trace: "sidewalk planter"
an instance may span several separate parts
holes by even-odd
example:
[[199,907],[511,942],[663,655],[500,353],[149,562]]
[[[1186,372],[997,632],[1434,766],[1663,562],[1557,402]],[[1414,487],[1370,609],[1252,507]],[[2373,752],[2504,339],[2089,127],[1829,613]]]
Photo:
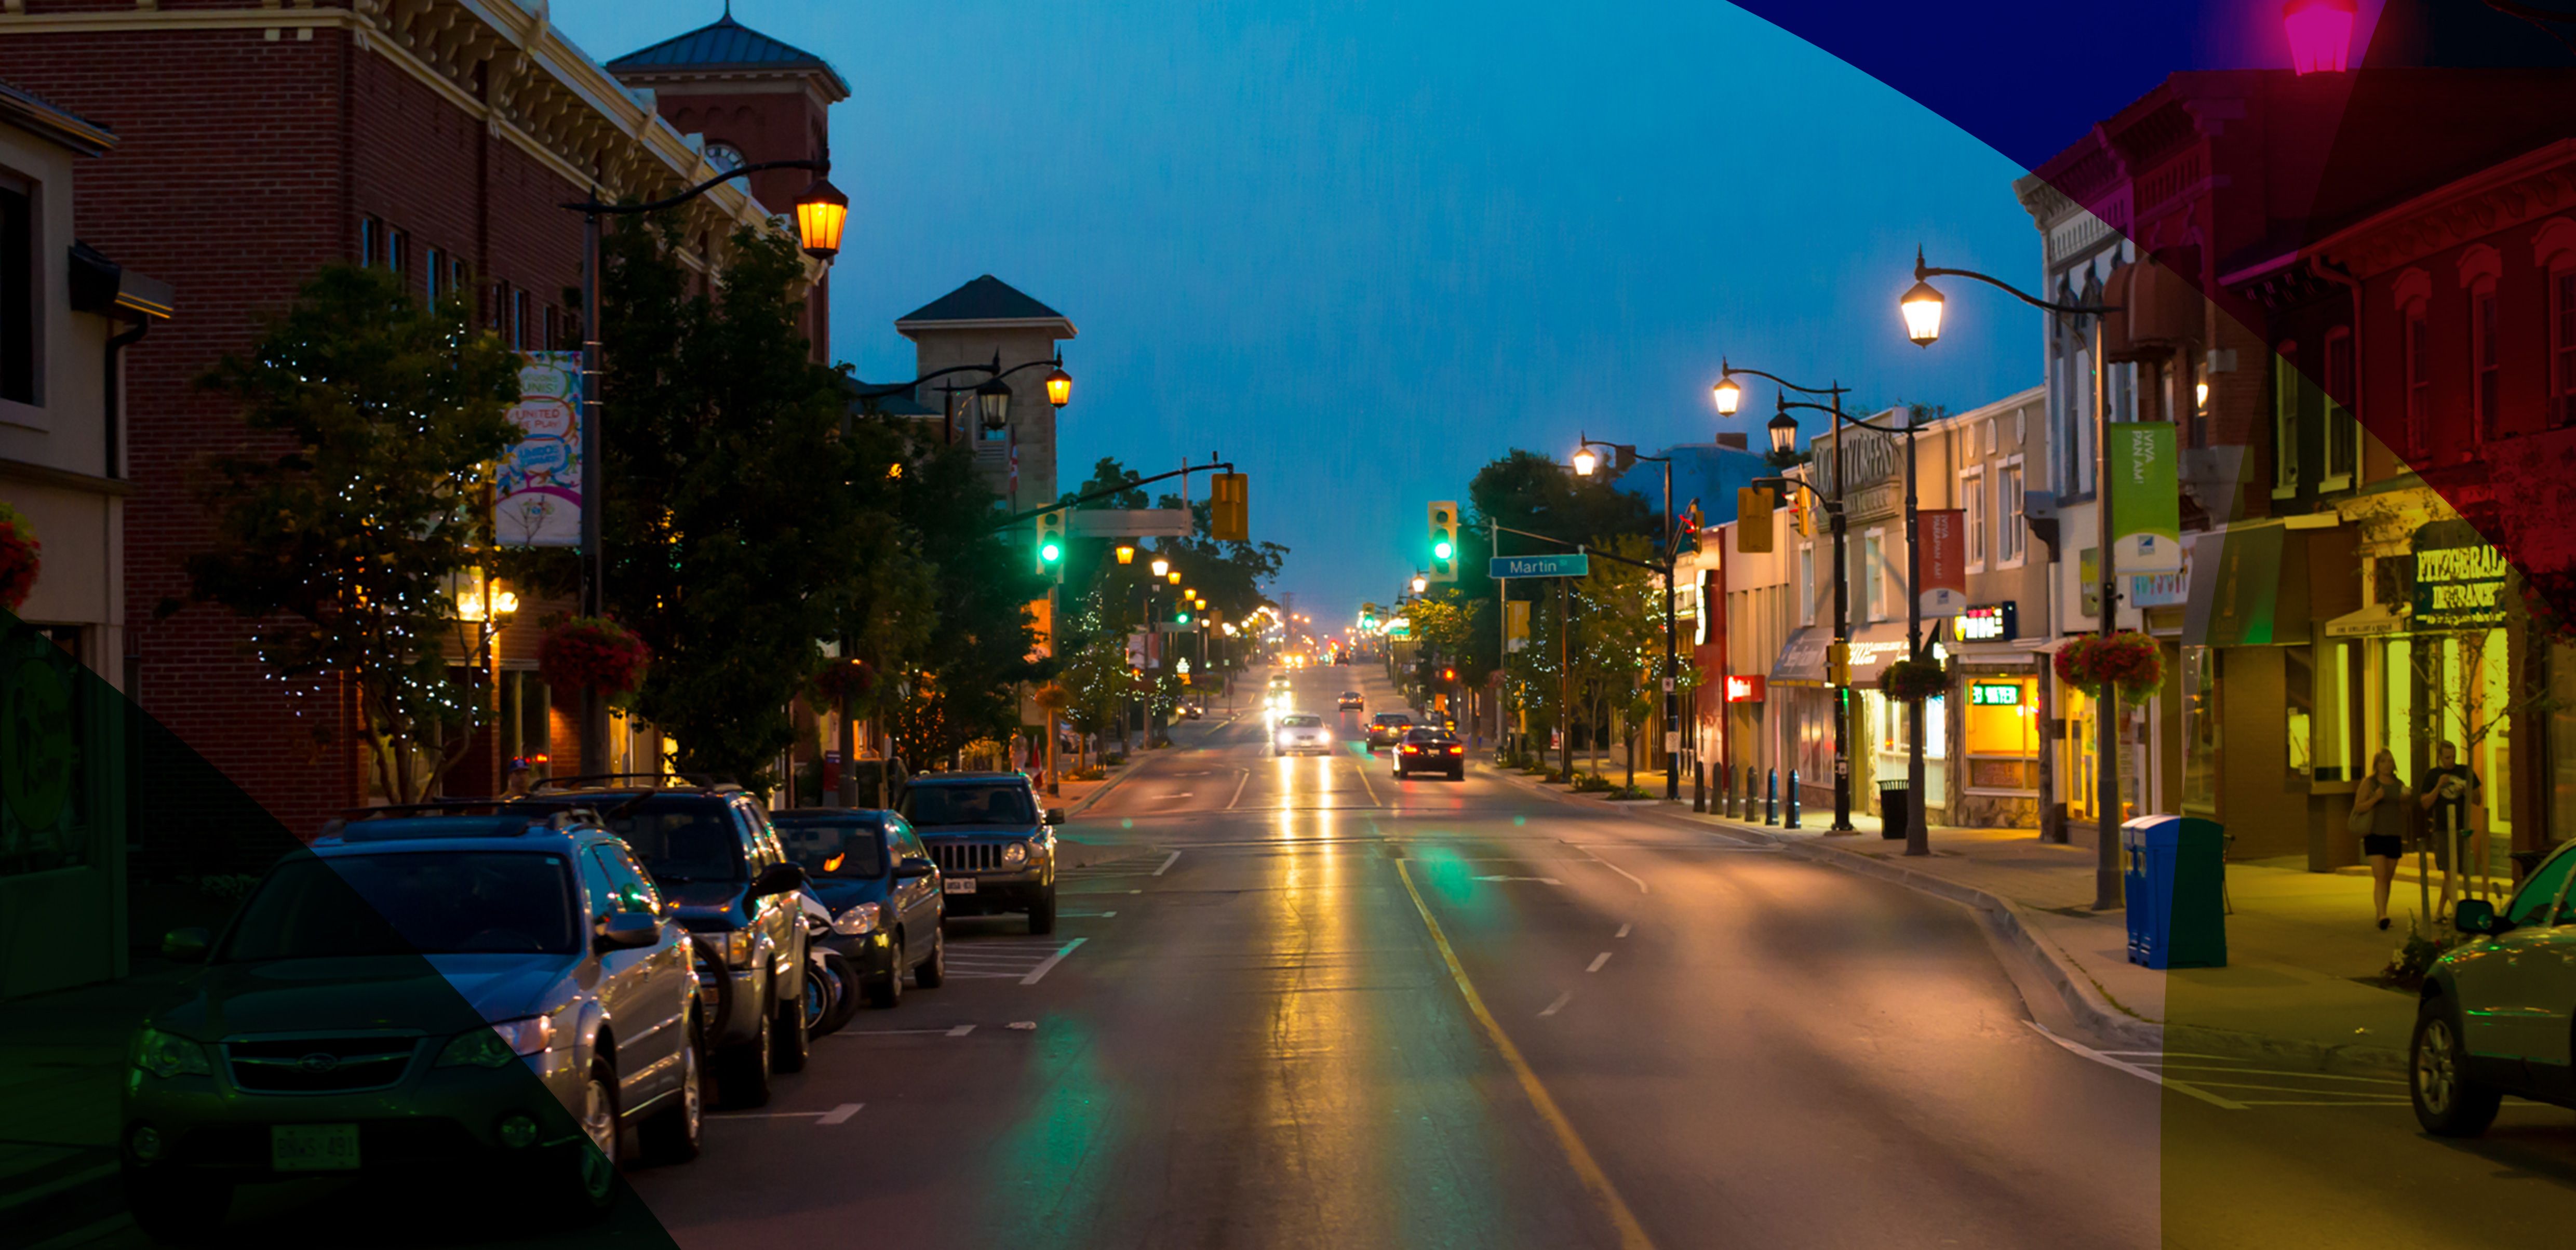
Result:
[[2121,826],[2122,845],[2130,860],[2126,878],[2129,961],[2152,969],[2226,967],[2223,827],[2214,821],[2176,816],[2147,816],[2130,820]]

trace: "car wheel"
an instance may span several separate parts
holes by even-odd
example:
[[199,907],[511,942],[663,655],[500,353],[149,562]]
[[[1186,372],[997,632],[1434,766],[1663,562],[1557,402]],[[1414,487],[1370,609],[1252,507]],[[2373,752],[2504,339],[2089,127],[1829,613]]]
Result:
[[690,1040],[685,1044],[680,1055],[681,1085],[670,1106],[657,1113],[640,1127],[639,1136],[643,1157],[651,1163],[667,1165],[691,1162],[701,1154],[704,1104],[704,1079],[696,1019],[693,1014],[688,1023]]
[[2418,1121],[2427,1132],[2442,1137],[2472,1138],[2482,1135],[2495,1119],[2501,1104],[2501,1091],[2473,1079],[2457,1014],[2430,1000],[2419,1014],[2412,1039],[2409,1069],[2411,1101]]
[[862,993],[855,971],[847,959],[837,951],[825,951],[822,963],[825,973],[831,980],[833,1006],[815,1035],[827,1035],[837,1031],[854,1016],[860,1004]]
[[901,936],[893,937],[893,945],[888,973],[872,982],[868,988],[869,1003],[874,1008],[887,1009],[899,1006],[902,994],[905,951],[905,945]]
[[1056,893],[1051,887],[1038,902],[1033,905],[1029,913],[1029,930],[1034,935],[1044,935],[1053,933],[1056,922]]
[[810,1053],[811,1034],[808,1028],[802,995],[798,1002],[780,1004],[777,1014],[780,1018],[775,1043],[777,1052],[771,1063],[775,1071],[785,1073],[801,1072],[806,1066]]
[[773,1093],[772,1046],[772,1025],[776,1014],[768,1000],[770,996],[764,993],[754,997],[747,1005],[758,1022],[755,1037],[744,1043],[729,1048],[720,1055],[719,1084],[727,1105],[750,1108],[767,1105]]
[[916,987],[923,989],[936,989],[945,983],[945,947],[944,932],[934,929],[932,950],[930,954],[918,967],[915,972]]
[[801,1004],[803,1021],[808,1037],[820,1036],[828,1031],[827,1025],[837,1005],[833,976],[816,961],[808,961]]
[[567,1148],[565,1175],[552,1185],[557,1189],[556,1201],[566,1215],[582,1220],[600,1218],[615,1204],[620,1140],[616,1076],[607,1059],[596,1059],[583,1082],[581,1103],[577,1110],[582,1139]]
[[170,1167],[140,1167],[128,1164],[123,1173],[123,1188],[128,1211],[138,1227],[154,1240],[186,1244],[212,1239],[220,1230],[231,1205],[233,1186],[225,1181]]
[[1463,782],[1464,774],[1463,766],[1459,766],[1451,770],[1449,776],[1452,781]]

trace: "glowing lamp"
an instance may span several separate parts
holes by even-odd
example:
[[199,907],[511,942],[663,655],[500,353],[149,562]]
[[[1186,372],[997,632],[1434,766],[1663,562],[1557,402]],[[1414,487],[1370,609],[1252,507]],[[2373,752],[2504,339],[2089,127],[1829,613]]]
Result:
[[1926,280],[1919,280],[1901,297],[1900,306],[1909,340],[1926,348],[1938,339],[1942,326],[1944,296]]
[[1589,447],[1577,451],[1571,458],[1574,470],[1580,476],[1588,477],[1596,470],[1599,458]]
[[1131,565],[1138,550],[1131,544],[1120,544],[1115,549],[1117,561],[1120,565]]
[[1169,564],[1167,560],[1157,557],[1149,566],[1153,576],[1159,579],[1165,576],[1169,571]]
[[795,200],[795,211],[802,250],[810,256],[828,261],[836,257],[848,213],[849,199],[831,185],[826,177],[818,176]]
[[2294,72],[2302,76],[2315,72],[2344,72],[2348,67],[2348,51],[2357,14],[2357,0],[2287,0],[2283,7],[2283,21],[2290,46]]
[[1072,378],[1059,364],[1044,379],[1047,401],[1054,407],[1060,409],[1069,403],[1072,389]]
[[1742,399],[1743,389],[1730,374],[1721,378],[1712,388],[1712,396],[1719,416],[1733,416],[1738,412]]

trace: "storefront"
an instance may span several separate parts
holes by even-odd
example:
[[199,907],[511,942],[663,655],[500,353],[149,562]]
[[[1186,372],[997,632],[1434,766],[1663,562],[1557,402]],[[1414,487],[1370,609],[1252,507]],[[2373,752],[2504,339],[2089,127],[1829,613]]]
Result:
[[[1855,630],[1849,644],[1850,689],[1839,692],[1827,684],[1826,656],[1833,637],[1830,626],[1806,626],[1792,635],[1767,683],[1775,725],[1782,738],[1782,757],[1794,762],[1802,789],[1801,801],[1811,808],[1829,808],[1833,800],[1834,716],[1838,704],[1851,715],[1846,743],[1850,761],[1853,811],[1878,815],[1877,782],[1905,780],[1909,739],[1905,704],[1887,699],[1876,685],[1885,665],[1907,653],[1906,622],[1876,622]],[[1949,717],[1946,698],[1926,701],[1926,808],[1947,807]],[[1946,656],[1946,649],[1934,643],[1934,656]],[[1926,621],[1927,637],[1938,623]]]
[[1950,805],[1950,823],[1978,827],[2038,828],[2041,792],[2042,691],[2035,659],[2035,643],[2021,639],[2018,602],[1978,604],[1950,622],[1958,706],[1951,720],[1957,727],[1961,783]]

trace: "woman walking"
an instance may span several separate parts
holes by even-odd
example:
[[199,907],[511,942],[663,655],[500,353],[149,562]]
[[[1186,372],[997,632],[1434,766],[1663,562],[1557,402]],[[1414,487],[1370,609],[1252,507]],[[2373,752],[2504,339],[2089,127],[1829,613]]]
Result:
[[2356,797],[2351,816],[2351,828],[2361,835],[2362,849],[2371,865],[2377,928],[2389,929],[2388,900],[2397,865],[2404,852],[2404,837],[2408,822],[2407,788],[2397,773],[2396,758],[2385,746],[2373,756],[2371,772],[2356,789]]

